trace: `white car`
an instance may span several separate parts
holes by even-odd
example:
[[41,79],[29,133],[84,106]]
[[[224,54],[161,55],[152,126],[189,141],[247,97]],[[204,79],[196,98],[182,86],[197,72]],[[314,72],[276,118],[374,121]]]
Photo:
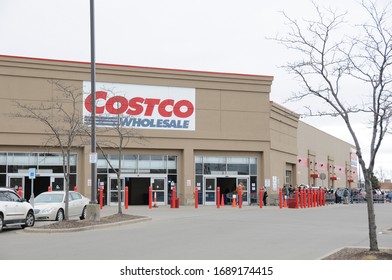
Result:
[[[65,217],[65,191],[51,191],[47,192],[44,192],[38,195],[34,200],[34,212],[36,220],[51,220],[62,221]],[[78,217],[81,219],[86,219],[86,208],[90,201],[89,199],[78,192],[73,191],[69,191],[69,206],[68,210],[69,214],[69,218]]]
[[19,197],[17,193],[10,188],[0,187],[0,233],[4,227],[11,225],[20,225],[22,228],[34,226],[35,218],[33,208],[31,204],[27,202],[24,198]]

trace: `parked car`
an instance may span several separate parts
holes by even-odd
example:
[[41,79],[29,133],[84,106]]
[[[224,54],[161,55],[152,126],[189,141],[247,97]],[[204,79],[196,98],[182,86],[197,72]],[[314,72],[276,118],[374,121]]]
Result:
[[[65,217],[65,191],[51,191],[47,192],[44,192],[38,195],[34,200],[34,211],[36,220],[51,220],[62,221]],[[68,210],[69,214],[69,218],[75,217],[79,217],[81,220],[86,218],[86,208],[90,201],[89,199],[78,192],[73,191],[69,191],[69,206]]]
[[35,221],[35,217],[34,212],[32,205],[18,195],[13,189],[4,187],[0,187],[0,233],[4,227],[12,225],[20,225],[22,228],[34,226]]

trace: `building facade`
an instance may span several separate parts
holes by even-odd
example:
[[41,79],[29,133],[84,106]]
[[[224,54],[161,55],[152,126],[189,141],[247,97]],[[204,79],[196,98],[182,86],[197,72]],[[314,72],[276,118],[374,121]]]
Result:
[[[327,164],[338,164],[348,168],[351,145],[325,134],[320,141],[326,141],[326,146],[313,147],[313,141],[303,142],[305,133],[311,129],[300,122],[298,115],[269,100],[273,77],[269,76],[203,72],[103,64],[97,64],[97,143],[99,147],[96,159],[98,183],[104,190],[105,204],[112,205],[118,203],[116,170],[121,169],[121,188],[129,187],[128,201],[132,205],[147,205],[149,185],[153,188],[154,197],[161,206],[169,203],[172,188],[176,188],[181,204],[188,205],[194,203],[194,194],[197,187],[199,204],[215,205],[217,201],[217,187],[227,200],[239,184],[244,188],[243,204],[257,203],[259,188],[265,185],[273,198],[283,184],[297,185],[298,181],[312,183],[309,176],[313,174],[311,159],[322,159]],[[32,192],[36,195],[46,190],[50,186],[54,189],[64,189],[63,159],[60,148],[45,125],[33,118],[27,118],[25,114],[26,108],[45,108],[48,120],[59,124],[59,114],[50,104],[62,104],[65,112],[71,112],[74,103],[78,117],[87,128],[91,123],[90,64],[86,63],[0,56],[0,85],[2,121],[0,125],[0,185],[21,186],[25,197],[29,198]],[[70,186],[76,186],[86,196],[91,196],[91,147],[86,133],[75,139],[70,160]],[[76,92],[80,98],[75,102],[65,96],[68,89]],[[119,134],[115,131],[120,131],[125,139],[119,156]],[[338,150],[325,150],[330,143],[340,146]],[[36,172],[35,179],[30,179],[29,172],[33,168]],[[298,161],[304,157],[308,157],[307,166]]]

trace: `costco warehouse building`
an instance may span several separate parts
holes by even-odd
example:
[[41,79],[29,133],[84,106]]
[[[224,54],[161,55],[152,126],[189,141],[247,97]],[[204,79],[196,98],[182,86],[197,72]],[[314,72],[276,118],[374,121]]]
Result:
[[[109,144],[118,142],[118,134],[112,132],[115,124],[120,123],[124,131],[135,131],[141,138],[126,141],[121,163],[122,183],[129,188],[129,205],[147,205],[148,186],[152,186],[159,205],[169,204],[170,189],[175,186],[182,205],[193,205],[195,186],[199,191],[199,202],[204,205],[215,205],[217,186],[221,188],[221,193],[231,193],[241,183],[244,187],[244,205],[256,202],[260,186],[266,186],[271,202],[277,195],[279,186],[303,184],[330,187],[355,187],[358,181],[356,157],[352,145],[299,121],[299,115],[269,100],[273,77],[269,76],[190,71],[103,64],[97,64],[97,143],[102,146],[111,166],[99,150],[97,164],[98,184],[104,187],[105,203],[112,206],[118,202],[116,176],[111,167],[119,168],[118,151]],[[24,197],[29,198],[31,194],[31,183],[28,172],[29,168],[35,168],[34,196],[46,190],[50,186],[61,190],[64,185],[61,151],[59,147],[48,142],[48,129],[37,120],[15,116],[24,112],[16,103],[37,105],[54,103],[59,94],[54,82],[80,92],[81,99],[76,103],[80,119],[89,126],[91,109],[90,82],[90,63],[5,56],[0,56],[0,103],[2,119],[0,126],[0,185],[22,187]],[[71,186],[78,186],[79,191],[90,198],[91,194],[90,146],[88,141],[77,139],[72,150],[71,162]],[[72,105],[71,100],[62,100],[67,111]]]

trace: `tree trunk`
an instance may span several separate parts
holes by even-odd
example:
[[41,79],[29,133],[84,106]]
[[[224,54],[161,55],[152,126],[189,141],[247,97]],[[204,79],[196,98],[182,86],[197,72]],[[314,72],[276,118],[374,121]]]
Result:
[[368,219],[369,231],[370,251],[379,251],[377,238],[376,223],[374,207],[373,199],[372,186],[371,180],[372,176],[372,172],[368,169],[365,169],[364,171],[365,185],[366,195]]

